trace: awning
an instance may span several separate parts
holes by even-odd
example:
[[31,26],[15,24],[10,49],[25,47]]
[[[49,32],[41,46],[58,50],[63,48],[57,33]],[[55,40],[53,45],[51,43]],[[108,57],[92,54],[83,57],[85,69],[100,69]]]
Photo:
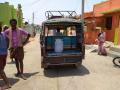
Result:
[[108,14],[118,12],[120,12],[120,8],[116,8],[118,9],[113,9],[102,12],[100,13],[103,14]]

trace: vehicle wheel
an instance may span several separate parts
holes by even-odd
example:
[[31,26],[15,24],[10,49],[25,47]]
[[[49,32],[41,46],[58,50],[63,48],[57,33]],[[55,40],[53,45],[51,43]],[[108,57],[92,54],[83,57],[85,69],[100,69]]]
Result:
[[114,66],[115,65],[120,67],[120,57],[117,57],[113,59]]
[[47,69],[48,67],[49,66],[44,63],[41,63],[41,68]]
[[44,67],[45,70],[48,70],[48,67]]
[[75,67],[78,68],[82,65],[82,59],[80,62],[75,64]]
[[48,69],[48,65],[44,64],[43,68],[46,70]]

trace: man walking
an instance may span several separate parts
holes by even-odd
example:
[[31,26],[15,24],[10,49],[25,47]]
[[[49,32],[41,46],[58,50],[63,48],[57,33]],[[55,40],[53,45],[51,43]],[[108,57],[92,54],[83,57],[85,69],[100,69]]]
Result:
[[[30,34],[28,34],[25,30],[18,28],[17,27],[17,20],[15,19],[11,19],[10,22],[11,28],[9,28],[9,29],[5,31],[6,36],[9,38],[9,45],[11,58],[12,57],[15,59],[16,63],[17,72],[16,76],[19,77],[20,77],[25,80],[26,80],[26,78],[23,73],[23,63],[24,55],[24,51],[23,47],[27,42],[29,40]],[[25,41],[23,43],[23,37],[26,36],[27,37]]]
[[2,30],[1,26],[0,29],[0,75],[1,77],[4,81],[6,85],[2,88],[2,90],[10,88],[11,86],[9,83],[8,78],[7,78],[5,73],[4,70],[4,69],[6,65],[7,52],[8,46],[8,42],[6,41],[8,41],[6,36],[5,36],[3,32],[1,32]]

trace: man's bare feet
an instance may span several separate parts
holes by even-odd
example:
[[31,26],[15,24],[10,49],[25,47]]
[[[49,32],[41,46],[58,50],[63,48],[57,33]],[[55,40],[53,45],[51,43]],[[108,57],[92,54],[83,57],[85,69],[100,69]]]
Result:
[[17,73],[16,75],[15,73],[15,76],[23,79],[24,80],[26,80],[27,79],[24,74]]
[[20,73],[16,73],[15,75],[16,77],[20,77],[21,74]]
[[2,87],[1,90],[5,90],[11,88],[11,85],[6,85]]
[[20,76],[23,80],[27,80],[27,79],[24,74],[21,74]]

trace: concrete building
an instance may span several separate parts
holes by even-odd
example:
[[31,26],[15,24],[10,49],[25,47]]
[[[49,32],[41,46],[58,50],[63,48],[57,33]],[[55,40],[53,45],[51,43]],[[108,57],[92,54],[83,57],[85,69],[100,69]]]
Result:
[[[90,22],[92,22],[93,28],[92,28],[89,26],[88,26],[89,24],[90,26],[89,22],[88,24],[87,26],[89,27],[86,27],[92,30],[95,30],[94,32],[96,35],[97,37],[97,33],[100,31],[97,30],[96,29],[100,28],[98,29],[102,30],[106,32],[106,39],[107,41],[111,41],[115,43],[115,45],[120,45],[120,0],[107,0],[107,1],[94,5],[94,7],[92,13],[90,12],[88,12],[90,15],[85,14],[85,19],[87,22],[89,21]],[[92,38],[91,41],[94,41]],[[87,35],[90,36],[90,34]],[[90,31],[89,29],[88,32]]]
[[[7,2],[3,3],[0,3],[0,24],[1,26],[6,25],[10,26],[9,25],[9,20],[13,18],[17,19],[18,21],[18,26],[22,27],[22,22],[23,24],[22,19],[23,19],[22,10],[20,9],[13,8],[15,7],[13,5],[9,5],[9,3]],[[19,12],[21,13],[18,13]]]

